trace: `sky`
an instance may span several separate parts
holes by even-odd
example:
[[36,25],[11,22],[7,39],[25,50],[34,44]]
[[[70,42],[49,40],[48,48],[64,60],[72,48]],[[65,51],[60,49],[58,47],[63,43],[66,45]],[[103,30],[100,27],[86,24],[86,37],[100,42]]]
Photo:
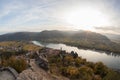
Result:
[[87,30],[103,33],[107,33],[120,34],[120,11],[120,0],[0,0],[0,34],[12,32],[28,31],[35,32],[39,32],[43,30]]

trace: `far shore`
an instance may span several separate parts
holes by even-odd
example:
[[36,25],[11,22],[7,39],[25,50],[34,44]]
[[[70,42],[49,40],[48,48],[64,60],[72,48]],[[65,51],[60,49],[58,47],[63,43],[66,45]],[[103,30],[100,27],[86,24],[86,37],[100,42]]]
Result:
[[[53,44],[56,43],[61,44],[59,43],[63,44],[74,47],[77,47],[79,49],[90,50],[100,52],[104,52],[108,54],[112,54],[111,53],[116,55],[120,55],[120,52],[114,52],[107,50],[98,49],[94,48],[90,48],[81,46],[80,47],[70,44],[59,42],[53,42],[45,41],[45,43],[53,43]],[[40,41],[41,42],[43,42],[44,44],[44,41]],[[38,41],[38,42],[39,42],[39,41]]]

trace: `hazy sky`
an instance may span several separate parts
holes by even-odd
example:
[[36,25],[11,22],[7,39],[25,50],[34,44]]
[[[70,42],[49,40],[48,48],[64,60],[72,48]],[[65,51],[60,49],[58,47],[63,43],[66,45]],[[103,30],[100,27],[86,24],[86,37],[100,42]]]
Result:
[[0,0],[0,33],[4,33],[22,31],[38,31],[47,30],[53,30],[57,29],[58,30],[81,30],[79,29],[85,30],[89,30],[99,32],[104,32],[111,33],[120,34],[120,0]]

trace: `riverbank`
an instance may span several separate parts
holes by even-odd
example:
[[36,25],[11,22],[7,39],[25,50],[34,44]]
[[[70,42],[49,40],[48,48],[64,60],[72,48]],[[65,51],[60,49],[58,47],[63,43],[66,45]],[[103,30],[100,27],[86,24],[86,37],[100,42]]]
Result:
[[[88,61],[84,58],[78,56],[74,56],[76,55],[76,53],[72,51],[73,52],[69,53],[65,51],[57,50],[59,52],[58,54],[54,53],[57,51],[53,49],[52,48],[52,52],[53,53],[49,53],[49,51],[51,52],[51,49],[49,48],[47,48],[47,52],[50,54],[47,58],[49,62],[49,69],[52,74],[55,74],[60,75],[60,74],[67,77],[71,80],[81,79],[85,78],[87,80],[87,79],[92,80],[92,79],[97,80],[119,80],[120,73],[117,72],[107,67],[101,62],[97,62],[95,63]],[[96,77],[97,75],[97,79]],[[73,71],[75,72],[72,72]],[[80,77],[81,76],[83,77]]]
[[33,43],[39,46],[42,46],[54,49],[58,49],[61,50],[61,49],[66,51],[69,52],[73,51],[77,52],[80,57],[85,58],[89,61],[94,62],[102,61],[100,62],[102,62],[110,68],[120,69],[120,56],[115,54],[110,53],[106,53],[102,51],[89,50],[85,49],[87,50],[83,49],[78,49],[77,47],[65,45],[66,44],[63,44],[59,43],[61,44],[54,43],[56,44],[52,43],[54,44],[50,43],[44,43],[36,41],[33,42]]
[[50,40],[52,41],[47,40],[44,40],[40,42],[47,43],[62,43],[70,46],[74,46],[79,48],[80,49],[90,50],[102,52],[105,52],[109,54],[112,53],[118,55],[120,55],[120,51],[116,50],[117,51],[113,50],[107,49],[94,47],[94,45],[91,47],[86,46],[82,45],[81,44],[76,42],[74,43],[61,41],[54,41]]

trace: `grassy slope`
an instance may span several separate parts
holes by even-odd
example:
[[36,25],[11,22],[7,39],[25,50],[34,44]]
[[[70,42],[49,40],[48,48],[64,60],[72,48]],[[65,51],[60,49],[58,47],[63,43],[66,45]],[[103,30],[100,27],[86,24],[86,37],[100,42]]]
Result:
[[16,48],[20,46],[24,49],[22,50],[29,51],[36,51],[42,48],[40,47],[35,45],[29,42],[21,41],[6,41],[4,42],[0,42],[0,46],[9,47],[16,47]]

